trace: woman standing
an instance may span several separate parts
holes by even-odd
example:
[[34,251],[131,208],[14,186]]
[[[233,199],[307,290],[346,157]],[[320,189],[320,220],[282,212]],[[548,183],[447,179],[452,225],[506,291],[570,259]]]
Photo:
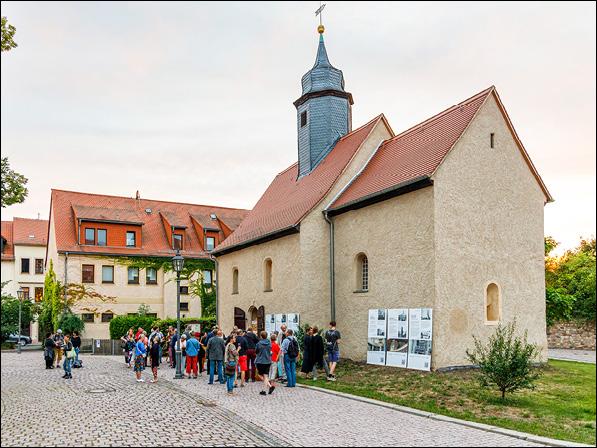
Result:
[[153,379],[149,382],[154,383],[158,382],[158,367],[160,363],[160,352],[159,337],[154,335],[153,343],[150,350],[151,360],[151,367],[153,375]]
[[255,363],[259,374],[262,378],[264,386],[264,390],[259,393],[262,395],[271,394],[276,387],[270,382],[268,377],[272,360],[271,354],[272,350],[272,346],[266,331],[261,331],[260,336],[261,338],[256,345],[256,354]]
[[143,378],[141,378],[142,372],[145,367],[145,359],[147,352],[146,347],[141,336],[139,338],[135,346],[134,371],[138,382],[144,382]]
[[73,345],[70,339],[70,335],[65,335],[64,338],[63,348],[64,350],[64,361],[63,366],[65,373],[62,378],[68,379],[72,378],[71,370],[72,366],[72,362],[75,356]]
[[226,346],[225,353],[225,373],[227,389],[227,393],[231,395],[233,394],[235,378],[236,378],[236,369],[238,361],[238,351],[236,345],[236,335],[232,334],[229,342]]
[[131,366],[131,361],[133,353],[134,345],[135,345],[134,340],[134,332],[132,328],[129,328],[128,333],[121,338],[123,342],[123,352],[125,359],[125,363],[129,369]]
[[301,372],[305,374],[306,377],[308,377],[312,370],[313,363],[312,350],[312,346],[313,328],[309,327],[305,333],[303,344],[304,345],[303,350],[303,360],[301,370]]
[[326,376],[329,381],[329,369],[327,363],[324,358],[325,352],[324,344],[322,336],[320,335],[317,327],[313,327],[313,335],[311,341],[311,350],[312,372],[312,379],[317,381],[317,373],[318,369],[323,368],[326,372]]
[[54,349],[55,344],[51,337],[51,333],[46,333],[46,338],[44,344],[44,356],[46,367],[46,369],[53,369]]
[[205,340],[206,334],[205,335],[204,333],[202,337],[199,333],[196,333],[196,336],[200,343],[200,345],[198,359],[199,376],[201,377],[204,369],[205,353],[206,355],[205,346]]
[[75,351],[75,358],[72,363],[78,367],[79,356],[81,344],[81,339],[79,334],[77,331],[73,331],[72,343]]
[[186,353],[187,335],[183,333],[181,336],[180,346],[181,352],[181,371],[183,375],[184,378],[184,374],[186,367]]

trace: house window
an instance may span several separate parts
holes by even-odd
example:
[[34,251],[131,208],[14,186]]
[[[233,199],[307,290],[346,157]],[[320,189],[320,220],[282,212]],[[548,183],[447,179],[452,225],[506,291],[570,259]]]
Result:
[[204,270],[203,273],[203,283],[207,285],[211,285],[212,283],[212,271],[210,270]]
[[103,323],[107,323],[111,321],[113,319],[114,315],[113,313],[102,313],[101,316],[101,322]]
[[183,295],[187,295],[189,294],[189,290],[188,286],[180,286],[180,294]]
[[176,250],[182,250],[183,248],[183,236],[180,234],[173,234],[173,249]]
[[44,260],[42,259],[35,259],[35,274],[43,274],[44,270]]
[[85,231],[85,244],[88,245],[94,245],[95,243],[95,229],[93,228],[86,228]]
[[180,310],[183,311],[189,311],[189,303],[187,302],[181,302],[180,305]]
[[494,146],[495,135],[494,133],[490,133],[490,148],[492,148],[493,150]]
[[233,271],[232,290],[232,294],[238,294],[238,277],[239,273],[237,268],[234,268]]
[[94,321],[95,316],[94,313],[82,313],[81,316],[82,321],[86,323],[93,323]]
[[356,258],[356,284],[355,286],[356,292],[363,292],[368,291],[369,287],[368,268],[368,257],[363,253],[359,253]]
[[158,313],[146,313],[146,317],[152,318],[156,318],[158,317],[157,314]]
[[136,245],[136,232],[132,231],[127,231],[126,234],[126,246],[129,247],[135,247]]
[[139,268],[137,267],[128,267],[128,284],[139,284]]
[[102,266],[102,283],[114,283],[114,266]]
[[264,291],[269,292],[267,291],[272,291],[272,260],[268,258],[264,262]]
[[305,126],[306,126],[307,122],[307,111],[303,111],[301,114],[300,119],[300,124],[301,128]]
[[82,265],[82,282],[85,283],[94,283],[94,265]]
[[30,271],[30,260],[27,258],[22,258],[21,261],[21,273],[29,273]]
[[146,271],[146,284],[157,284],[157,269],[155,268],[147,268]]
[[106,246],[107,244],[107,230],[105,229],[98,229],[97,232],[97,245],[100,246]]
[[0,252],[3,253],[4,253],[6,245],[7,245],[7,241],[4,237],[0,237]]
[[30,287],[21,287],[22,291],[23,289],[23,294],[24,300],[29,300]]
[[207,251],[212,251],[215,247],[215,238],[213,237],[206,237],[206,241],[205,246]]
[[35,302],[37,303],[42,301],[43,299],[43,287],[35,287],[34,292]]
[[498,323],[501,318],[501,302],[500,291],[498,285],[494,283],[490,283],[486,289],[486,299],[485,308],[486,314],[485,319],[487,324]]

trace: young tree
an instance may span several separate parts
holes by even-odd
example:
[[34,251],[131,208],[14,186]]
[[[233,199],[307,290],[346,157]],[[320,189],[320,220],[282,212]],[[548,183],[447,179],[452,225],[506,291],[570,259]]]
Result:
[[11,205],[24,202],[25,198],[27,197],[28,191],[26,187],[28,180],[27,178],[11,169],[7,157],[3,157],[1,160],[1,186],[0,190],[1,196],[1,207],[4,208]]
[[7,23],[7,19],[4,15],[1,18],[1,52],[9,51],[14,48],[18,46],[14,40],[14,36],[16,32],[16,28],[12,25]]
[[494,333],[489,339],[487,344],[483,344],[480,339],[474,336],[474,349],[466,352],[469,361],[480,368],[480,381],[483,387],[489,387],[494,385],[500,390],[502,400],[506,399],[504,394],[525,388],[534,388],[534,382],[540,377],[540,371],[532,367],[539,354],[538,346],[527,343],[527,331],[521,336],[516,336],[516,325],[514,321],[505,326],[499,325]]

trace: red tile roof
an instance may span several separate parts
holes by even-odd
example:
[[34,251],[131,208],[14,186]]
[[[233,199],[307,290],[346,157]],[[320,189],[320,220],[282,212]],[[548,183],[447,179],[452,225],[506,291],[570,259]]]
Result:
[[[58,190],[52,190],[51,199],[51,211],[55,228],[57,249],[60,252],[94,253],[120,255],[172,256],[172,251],[161,216],[166,216],[171,225],[184,226],[184,250],[180,252],[187,257],[202,258],[209,254],[203,251],[191,220],[191,215],[208,216],[213,212],[230,227],[237,228],[234,224],[245,217],[249,211],[244,210],[205,205],[178,203],[146,199],[140,199]],[[142,224],[142,247],[133,248],[121,247],[90,246],[77,244],[77,226],[74,217],[82,218],[76,212],[84,211],[85,217],[120,222],[137,222]],[[150,209],[150,213],[145,212]]]
[[15,245],[25,245],[46,246],[47,242],[48,224],[48,220],[19,218],[15,217],[13,220],[13,237]]
[[516,134],[493,86],[384,142],[363,170],[345,189],[329,208],[333,210],[359,202],[368,197],[388,190],[400,184],[425,176],[431,176],[466,129],[479,109],[490,95],[494,94],[500,108],[527,163],[543,189],[548,201],[552,199]]
[[4,246],[4,250],[1,255],[1,261],[7,261],[14,260],[13,230],[13,221],[1,221],[1,235],[6,241],[6,245]]
[[235,231],[216,249],[215,253],[275,234],[298,225],[305,215],[317,205],[330,190],[351,159],[379,121],[385,121],[384,116],[380,115],[361,127],[342,137],[333,149],[311,173],[298,179],[298,164],[296,163],[278,174],[252,210]]

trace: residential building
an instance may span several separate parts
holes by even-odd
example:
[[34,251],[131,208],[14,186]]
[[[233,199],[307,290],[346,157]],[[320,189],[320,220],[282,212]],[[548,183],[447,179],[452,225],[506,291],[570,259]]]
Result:
[[[51,196],[47,259],[47,267],[51,261],[59,282],[83,286],[86,292],[85,298],[74,305],[73,311],[81,316],[85,322],[84,338],[109,339],[109,322],[116,315],[136,314],[141,303],[149,307],[149,314],[159,318],[176,317],[176,288],[175,275],[170,269],[170,261],[178,249],[188,265],[194,260],[205,260],[207,268],[194,272],[191,281],[202,278],[205,283],[213,284],[215,280],[210,252],[237,227],[246,214],[246,210],[143,199],[137,194],[135,198],[101,195],[59,190],[52,190]],[[181,317],[199,317],[201,313],[200,299],[194,295],[188,278],[181,281]]]
[[325,327],[333,319],[342,333],[341,356],[359,360],[366,359],[369,309],[400,308],[433,308],[432,369],[468,364],[465,349],[473,347],[473,335],[486,339],[499,323],[517,319],[520,331],[527,330],[529,341],[539,345],[544,360],[546,353],[543,223],[544,205],[552,199],[512,124],[495,86],[485,90],[396,135],[383,114],[352,130],[353,96],[345,90],[343,73],[330,64],[321,27],[315,66],[302,78],[302,95],[293,103],[297,109],[298,161],[278,174],[240,226],[213,252],[218,260],[218,320],[224,328],[256,322],[263,328],[263,314],[300,313],[301,322]]
[[[15,217],[12,221],[2,221],[0,246],[1,252],[1,282],[8,282],[3,289],[4,293],[17,297],[17,290],[22,289],[27,299],[40,302],[43,296],[44,280],[44,264],[46,249],[48,226],[48,220],[19,218]],[[38,341],[38,326],[36,321],[29,326],[22,329],[22,334],[31,335],[33,343]]]

